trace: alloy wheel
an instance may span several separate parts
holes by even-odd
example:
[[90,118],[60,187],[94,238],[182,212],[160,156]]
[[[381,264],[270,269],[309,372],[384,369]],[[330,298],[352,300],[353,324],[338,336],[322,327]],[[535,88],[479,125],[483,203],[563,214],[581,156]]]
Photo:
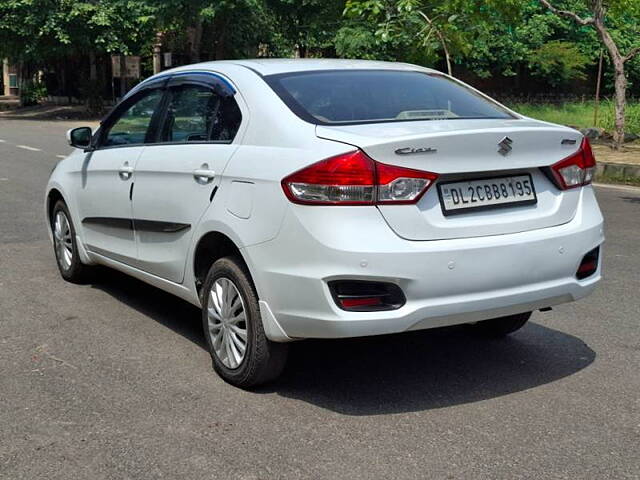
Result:
[[214,282],[209,292],[207,309],[208,331],[215,354],[225,367],[232,369],[238,368],[244,360],[247,348],[247,325],[246,312],[243,300],[235,284],[229,278],[221,277]]
[[70,224],[66,214],[62,211],[58,211],[55,216],[53,233],[57,258],[60,265],[64,270],[69,270],[73,261],[73,249],[72,236]]

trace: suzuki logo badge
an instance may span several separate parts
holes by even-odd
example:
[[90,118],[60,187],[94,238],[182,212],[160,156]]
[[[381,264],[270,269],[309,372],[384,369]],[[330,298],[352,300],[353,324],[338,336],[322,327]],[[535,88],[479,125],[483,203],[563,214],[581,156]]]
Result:
[[513,142],[512,138],[511,140],[508,136],[504,138],[498,143],[498,147],[499,147],[498,151],[501,155],[505,156],[511,152],[513,148],[512,146]]

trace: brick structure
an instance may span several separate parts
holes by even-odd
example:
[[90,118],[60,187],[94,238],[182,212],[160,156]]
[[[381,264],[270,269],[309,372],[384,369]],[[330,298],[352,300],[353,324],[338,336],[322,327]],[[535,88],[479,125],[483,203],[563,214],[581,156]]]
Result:
[[14,64],[10,64],[8,59],[4,59],[2,67],[3,81],[3,92],[0,92],[3,96],[8,97],[19,97],[19,75],[18,66]]

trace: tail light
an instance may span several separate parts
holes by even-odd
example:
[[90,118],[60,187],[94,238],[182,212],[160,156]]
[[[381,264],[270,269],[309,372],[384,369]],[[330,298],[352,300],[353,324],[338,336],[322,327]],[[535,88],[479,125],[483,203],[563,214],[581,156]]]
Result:
[[588,139],[585,137],[582,142],[580,149],[575,153],[569,157],[551,166],[551,172],[558,187],[564,190],[590,184],[595,173],[596,165],[596,161]]
[[291,175],[282,180],[282,187],[287,197],[294,203],[312,205],[365,205],[388,204],[415,204],[420,199],[437,178],[437,174],[379,163],[374,161],[361,151],[359,150],[318,162]]

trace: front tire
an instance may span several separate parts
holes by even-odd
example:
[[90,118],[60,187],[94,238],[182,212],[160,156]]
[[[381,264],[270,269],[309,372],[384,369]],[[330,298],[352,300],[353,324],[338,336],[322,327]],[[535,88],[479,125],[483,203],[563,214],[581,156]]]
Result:
[[278,377],[285,367],[288,345],[269,341],[264,332],[259,307],[257,295],[249,274],[241,260],[236,257],[226,257],[216,261],[210,269],[203,286],[201,296],[203,327],[207,344],[211,355],[214,369],[224,380],[233,385],[245,389],[266,383]]
[[533,312],[526,312],[524,313],[483,321],[470,325],[473,330],[483,336],[494,338],[502,338],[522,328],[527,323]]
[[61,200],[56,202],[52,211],[51,223],[54,245],[54,250],[58,268],[62,277],[67,281],[74,283],[84,283],[89,276],[90,267],[82,263],[79,256],[75,229],[68,209],[65,203]]

